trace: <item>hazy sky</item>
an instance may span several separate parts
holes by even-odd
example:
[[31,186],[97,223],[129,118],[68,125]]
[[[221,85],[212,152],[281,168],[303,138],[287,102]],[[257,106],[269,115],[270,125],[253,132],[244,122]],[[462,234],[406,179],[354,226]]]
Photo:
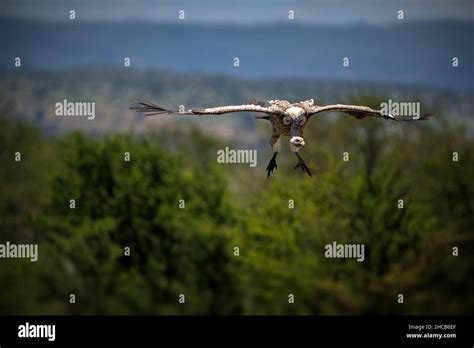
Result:
[[73,8],[77,14],[77,20],[143,20],[161,22],[173,22],[178,20],[178,10],[184,10],[188,21],[210,23],[252,24],[266,22],[283,21],[288,19],[288,11],[292,9],[295,13],[295,21],[305,23],[323,23],[340,24],[359,23],[382,24],[396,22],[397,10],[404,10],[405,20],[450,19],[474,20],[474,0],[292,0],[242,0],[238,1],[200,0],[0,0],[0,15],[7,16],[41,19],[52,21],[59,21],[66,20],[68,11]]

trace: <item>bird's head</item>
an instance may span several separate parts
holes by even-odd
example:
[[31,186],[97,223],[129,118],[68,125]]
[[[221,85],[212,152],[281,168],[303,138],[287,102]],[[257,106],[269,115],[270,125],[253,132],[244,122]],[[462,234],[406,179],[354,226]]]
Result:
[[304,146],[305,145],[305,141],[304,141],[303,137],[299,136],[292,136],[290,139],[291,146],[292,145],[296,147],[296,148],[300,148]]

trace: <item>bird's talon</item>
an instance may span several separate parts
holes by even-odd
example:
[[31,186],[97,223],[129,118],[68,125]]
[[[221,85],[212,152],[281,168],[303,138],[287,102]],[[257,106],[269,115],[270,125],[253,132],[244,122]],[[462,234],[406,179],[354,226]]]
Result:
[[272,158],[268,164],[267,168],[266,169],[267,175],[267,179],[269,178],[271,173],[276,169],[277,169],[277,166],[275,158],[276,158],[276,153]]
[[303,172],[308,174],[311,178],[312,176],[311,172],[309,168],[304,161],[298,161],[297,165],[295,167],[295,171],[299,166]]

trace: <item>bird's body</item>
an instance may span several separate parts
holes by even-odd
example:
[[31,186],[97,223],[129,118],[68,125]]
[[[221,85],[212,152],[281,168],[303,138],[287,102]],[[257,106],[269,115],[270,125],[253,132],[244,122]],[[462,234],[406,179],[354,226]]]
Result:
[[219,115],[237,112],[251,112],[262,113],[265,115],[256,117],[270,121],[272,125],[272,135],[270,139],[270,144],[274,154],[267,167],[267,178],[277,168],[276,161],[276,157],[281,149],[281,136],[289,136],[291,149],[299,160],[295,168],[300,168],[304,172],[311,176],[311,172],[298,152],[306,145],[303,136],[303,131],[309,120],[312,116],[321,112],[342,112],[350,115],[358,119],[362,119],[369,116],[398,121],[414,121],[427,119],[431,114],[420,115],[411,117],[399,117],[391,115],[380,110],[376,110],[366,106],[338,104],[323,106],[315,105],[313,99],[294,103],[284,100],[272,100],[268,101],[269,106],[265,107],[265,102],[256,102],[254,98],[249,102],[242,105],[235,105],[206,108],[197,108],[181,111],[172,111],[161,107],[153,103],[146,101],[138,101],[136,106],[131,108],[143,113],[147,116],[162,114],[201,115]]
[[268,119],[271,122],[273,135],[284,136],[290,136],[290,133],[291,127],[289,124],[285,125],[281,119],[277,117],[272,117]]

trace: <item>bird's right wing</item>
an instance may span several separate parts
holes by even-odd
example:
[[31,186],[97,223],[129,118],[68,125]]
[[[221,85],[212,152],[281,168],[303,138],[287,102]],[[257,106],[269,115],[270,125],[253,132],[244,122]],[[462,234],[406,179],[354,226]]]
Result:
[[397,121],[412,121],[425,120],[434,114],[430,113],[431,114],[424,114],[417,116],[396,116],[386,113],[382,110],[376,110],[371,108],[367,106],[356,105],[334,104],[335,105],[317,106],[312,106],[309,112],[310,115],[312,115],[323,112],[341,112],[346,113],[358,119],[364,118],[368,116],[379,117],[390,120]]
[[137,101],[135,106],[130,107],[130,109],[145,113],[145,116],[149,116],[163,114],[197,115],[219,115],[238,112],[255,112],[271,114],[279,114],[281,113],[279,109],[272,106],[268,107],[252,104],[234,105],[213,107],[209,108],[194,108],[182,111],[175,111],[167,109],[148,101],[140,100]]

